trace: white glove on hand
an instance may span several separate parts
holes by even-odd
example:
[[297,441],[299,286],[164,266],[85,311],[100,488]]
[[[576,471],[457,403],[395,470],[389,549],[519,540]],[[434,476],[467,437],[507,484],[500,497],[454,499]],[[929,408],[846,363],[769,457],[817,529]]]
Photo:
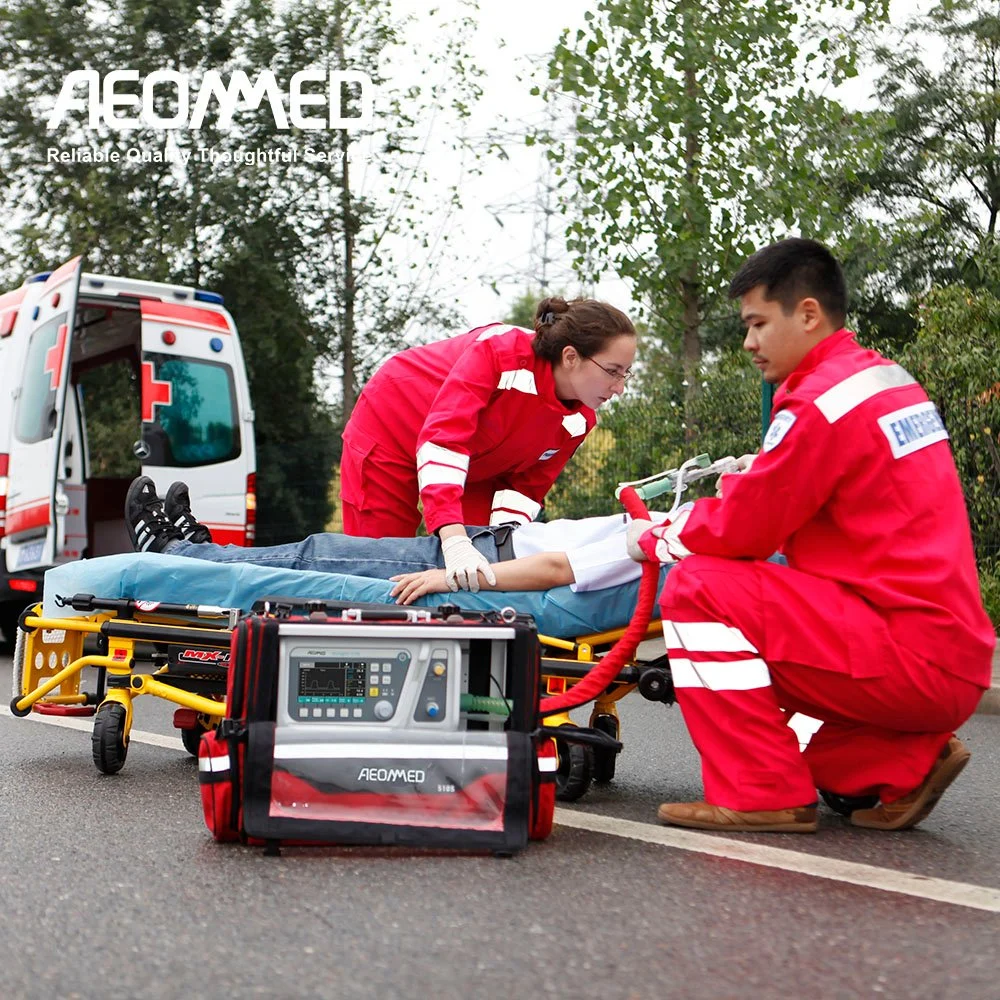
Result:
[[633,561],[640,562],[647,561],[647,557],[639,545],[639,539],[644,533],[656,524],[652,520],[642,519],[633,519],[627,527],[626,536],[626,543],[628,555]]
[[471,540],[465,535],[453,535],[442,541],[441,546],[445,564],[445,579],[450,591],[465,590],[476,592],[480,590],[479,571],[484,577],[492,586],[496,586],[496,578],[486,558],[476,550]]
[[727,475],[744,473],[749,471],[756,457],[756,454],[746,454],[737,459],[731,458],[721,460],[731,462],[732,466],[719,476],[715,485],[715,496],[721,499],[723,495],[722,486],[723,477]]

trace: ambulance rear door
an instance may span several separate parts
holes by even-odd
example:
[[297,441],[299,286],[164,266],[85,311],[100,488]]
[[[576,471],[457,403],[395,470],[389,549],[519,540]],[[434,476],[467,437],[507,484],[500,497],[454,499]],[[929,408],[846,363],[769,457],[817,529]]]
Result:
[[250,402],[242,356],[233,322],[224,310],[144,298],[140,300],[142,322],[141,390],[142,436],[135,449],[146,474],[154,480],[161,497],[174,480],[188,483],[194,515],[211,530],[215,543],[246,545],[248,493],[253,484],[254,450]]
[[10,447],[5,541],[8,572],[52,565],[64,543],[66,515],[69,508],[63,473],[63,456],[59,454],[63,437],[70,356],[83,257],[77,256],[47,277],[31,316],[23,376],[16,391]]

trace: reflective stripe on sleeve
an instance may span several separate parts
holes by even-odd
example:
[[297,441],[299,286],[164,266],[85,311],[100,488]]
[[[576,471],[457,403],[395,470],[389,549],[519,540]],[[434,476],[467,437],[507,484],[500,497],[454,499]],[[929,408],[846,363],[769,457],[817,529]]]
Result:
[[569,414],[563,418],[562,423],[565,430],[573,437],[581,436],[587,432],[587,422],[585,417],[582,413],[578,413]]
[[655,548],[656,559],[662,563],[675,562],[692,554],[679,538],[693,508],[679,510],[671,523],[653,528],[653,535],[658,539]]
[[771,686],[769,670],[764,660],[759,658],[731,661],[694,661],[685,658],[669,657],[674,688],[701,688],[714,691],[732,691],[757,689]]
[[539,772],[556,772],[558,769],[558,759],[553,756],[551,757],[542,757],[537,759],[538,768]]
[[888,365],[876,365],[855,373],[829,389],[815,399],[814,403],[831,425],[855,408],[881,392],[893,388],[914,384],[916,380],[903,368],[895,363]]
[[490,525],[495,525],[513,521],[524,524],[533,520],[541,510],[541,505],[518,491],[509,489],[496,491],[493,497]]
[[528,394],[537,394],[537,390],[534,373],[526,368],[501,372],[498,381],[497,388],[503,390],[511,389]]
[[442,447],[431,442],[426,442],[417,449],[416,458],[418,477],[418,488],[421,490],[430,485],[452,484],[464,487],[466,480],[469,463],[468,455]]

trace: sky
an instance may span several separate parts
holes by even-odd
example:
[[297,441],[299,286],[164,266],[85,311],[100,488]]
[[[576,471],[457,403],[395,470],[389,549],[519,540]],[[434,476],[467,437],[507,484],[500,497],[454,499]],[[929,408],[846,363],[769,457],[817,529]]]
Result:
[[[507,161],[485,163],[480,178],[462,178],[463,211],[448,224],[460,261],[438,276],[442,295],[458,298],[457,311],[469,326],[500,318],[517,295],[526,290],[539,271],[541,228],[538,207],[544,196],[545,168],[541,150],[512,139],[506,144]],[[547,59],[564,27],[578,27],[589,4],[573,0],[479,0],[478,29],[468,49],[485,72],[484,95],[469,126],[471,133],[482,132],[506,119],[506,130],[515,132],[546,121],[545,102],[530,95],[532,73],[543,75]],[[581,290],[557,233],[549,246],[560,261],[548,269],[551,286],[577,295]],[[632,304],[628,287],[610,275],[591,292],[629,311]],[[931,0],[892,0],[891,19],[896,25],[931,6]],[[416,16],[411,32],[419,52],[424,4],[414,0],[395,0],[393,7]],[[862,78],[843,90],[844,101],[863,101],[871,82]],[[444,0],[435,7],[455,7],[458,0]]]

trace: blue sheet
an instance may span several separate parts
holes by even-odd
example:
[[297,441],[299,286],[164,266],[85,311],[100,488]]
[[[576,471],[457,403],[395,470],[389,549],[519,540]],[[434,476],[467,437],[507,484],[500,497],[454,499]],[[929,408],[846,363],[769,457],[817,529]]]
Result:
[[[208,604],[249,610],[254,601],[265,596],[291,596],[305,598],[390,603],[391,582],[369,578],[263,567],[248,563],[226,564],[152,553],[129,553],[67,563],[46,572],[44,587],[44,615],[52,617],[69,617],[80,613],[56,605],[56,595],[67,598],[81,592],[105,598],[127,598],[186,604]],[[432,607],[447,602],[471,610],[493,610],[510,607],[533,616],[541,633],[567,638],[624,626],[629,622],[636,603],[639,583],[635,582],[591,592],[575,593],[567,585],[546,591],[467,592],[427,595],[414,604]],[[661,584],[668,567],[661,571]]]

